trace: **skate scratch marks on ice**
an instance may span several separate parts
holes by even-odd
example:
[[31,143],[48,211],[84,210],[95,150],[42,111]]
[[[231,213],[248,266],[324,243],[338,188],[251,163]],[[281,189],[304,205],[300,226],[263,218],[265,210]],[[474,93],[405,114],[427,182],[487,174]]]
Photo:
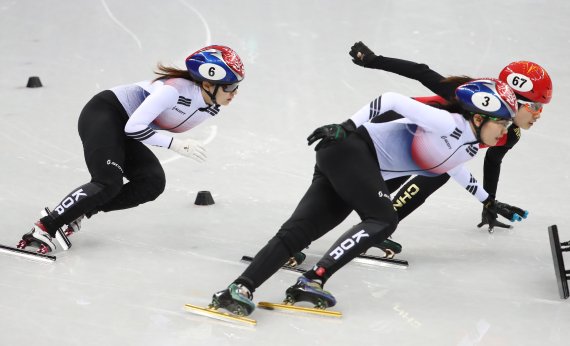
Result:
[[133,38],[140,50],[141,49],[142,51],[142,46],[141,42],[138,37],[123,24],[115,17],[104,0],[100,0],[105,10],[111,19],[121,28],[128,34]]
[[195,13],[202,23],[206,32],[206,41],[205,46],[207,46],[211,45],[211,31],[209,27],[209,25],[203,15],[197,10],[192,6],[185,1],[183,0],[178,1],[183,5],[188,8]]

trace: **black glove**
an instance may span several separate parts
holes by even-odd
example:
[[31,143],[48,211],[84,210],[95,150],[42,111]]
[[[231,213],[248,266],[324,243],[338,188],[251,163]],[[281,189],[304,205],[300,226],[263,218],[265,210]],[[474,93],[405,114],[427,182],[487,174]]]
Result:
[[352,46],[349,53],[353,58],[352,62],[360,66],[366,67],[370,67],[370,63],[377,57],[372,50],[370,50],[363,42],[359,41]]
[[494,216],[490,215],[489,214],[489,213],[484,206],[483,208],[481,222],[476,226],[479,228],[488,224],[489,226],[488,230],[491,234],[493,231],[494,227],[510,229],[511,228],[513,228],[513,226],[501,222],[496,219],[496,213]]
[[516,221],[520,221],[528,216],[528,211],[523,210],[523,209],[500,202],[491,197],[482,203],[484,203],[482,215],[482,221],[476,226],[479,227],[488,224],[489,226],[488,230],[490,234],[494,231],[494,227],[507,228],[511,228],[513,226],[502,223],[497,220],[498,215],[500,215],[512,222]]
[[355,124],[350,119],[340,124],[332,124],[323,126],[316,129],[307,139],[309,145],[310,145],[319,140],[321,141],[315,146],[315,152],[333,143],[342,141],[347,137],[349,133],[355,130],[356,128]]

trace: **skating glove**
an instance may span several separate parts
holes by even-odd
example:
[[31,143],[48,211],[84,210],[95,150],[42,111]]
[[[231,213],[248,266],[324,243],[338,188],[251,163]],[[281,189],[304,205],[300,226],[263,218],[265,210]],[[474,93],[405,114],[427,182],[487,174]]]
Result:
[[309,147],[315,142],[319,140],[321,141],[315,146],[315,152],[333,143],[343,141],[348,135],[348,134],[356,129],[356,127],[353,121],[350,119],[340,124],[332,124],[323,126],[316,129],[307,139]]
[[372,50],[369,49],[363,42],[359,41],[354,44],[351,48],[350,55],[353,59],[352,62],[360,66],[367,67],[371,67],[370,65],[375,58],[377,57]]
[[482,221],[476,227],[480,227],[487,224],[489,225],[488,231],[492,234],[494,227],[507,228],[512,228],[512,226],[503,223],[497,220],[498,215],[500,215],[512,222],[516,221],[520,221],[528,216],[528,212],[520,208],[503,203],[498,201],[490,197],[482,203],[484,204],[482,215]]
[[204,162],[206,159],[206,151],[198,141],[191,139],[182,139],[184,140],[174,138],[170,144],[169,149],[173,150],[179,154],[193,159],[198,162]]

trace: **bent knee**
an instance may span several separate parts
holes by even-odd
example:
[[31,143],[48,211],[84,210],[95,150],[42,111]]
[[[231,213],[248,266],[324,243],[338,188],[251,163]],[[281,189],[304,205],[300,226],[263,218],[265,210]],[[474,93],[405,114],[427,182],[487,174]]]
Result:
[[100,196],[101,202],[106,202],[110,200],[119,194],[123,185],[122,177],[121,179],[114,179],[103,181],[94,181],[92,182],[100,188],[99,194]]
[[146,189],[148,201],[152,201],[159,197],[164,191],[166,186],[166,181],[163,175],[160,179],[160,177],[156,177],[152,179],[147,180],[147,189]]

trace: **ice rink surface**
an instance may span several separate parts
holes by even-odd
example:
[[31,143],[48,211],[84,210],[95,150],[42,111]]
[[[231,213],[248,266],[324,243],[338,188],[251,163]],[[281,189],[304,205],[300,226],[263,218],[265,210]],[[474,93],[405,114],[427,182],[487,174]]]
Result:
[[[207,141],[208,161],[201,165],[160,148],[152,149],[164,164],[168,186],[160,199],[131,210],[95,215],[73,239],[72,250],[57,254],[56,264],[42,264],[0,253],[0,345],[302,345],[569,345],[570,302],[559,299],[546,228],[557,223],[562,240],[570,240],[569,147],[567,107],[563,103],[570,94],[568,58],[570,54],[570,2],[560,0],[446,1],[301,1],[79,0],[30,1],[0,0],[0,116],[2,127],[0,134],[0,244],[14,245],[31,226],[44,206],[54,207],[69,191],[89,180],[76,127],[79,110],[96,92],[118,85],[152,78],[157,61],[182,67],[186,55],[212,42],[234,47],[245,63],[246,77],[234,101],[212,120],[181,136]],[[342,319],[258,310],[251,316],[259,321],[256,328],[221,322],[190,314],[183,309],[184,303],[208,304],[212,293],[225,287],[246,268],[239,257],[257,252],[289,216],[310,182],[315,152],[305,144],[307,135],[318,125],[342,121],[383,92],[394,91],[415,97],[431,93],[415,81],[354,65],[347,54],[352,43],[362,40],[378,54],[423,62],[444,75],[497,76],[501,68],[513,60],[532,60],[546,67],[554,81],[554,97],[541,118],[504,160],[497,199],[529,209],[530,217],[511,230],[498,230],[492,235],[476,228],[482,207],[453,181],[432,196],[422,208],[401,223],[393,238],[405,246],[400,257],[411,262],[408,270],[349,264],[329,281],[326,287],[336,295]],[[255,300],[279,301],[297,276],[281,270],[255,292]],[[358,218],[352,214],[345,223],[309,247],[310,261],[314,261]],[[199,190],[210,190],[217,204],[203,208],[192,204]],[[34,89],[25,88],[28,76],[39,76],[45,87]],[[482,179],[482,153],[468,165]]]

